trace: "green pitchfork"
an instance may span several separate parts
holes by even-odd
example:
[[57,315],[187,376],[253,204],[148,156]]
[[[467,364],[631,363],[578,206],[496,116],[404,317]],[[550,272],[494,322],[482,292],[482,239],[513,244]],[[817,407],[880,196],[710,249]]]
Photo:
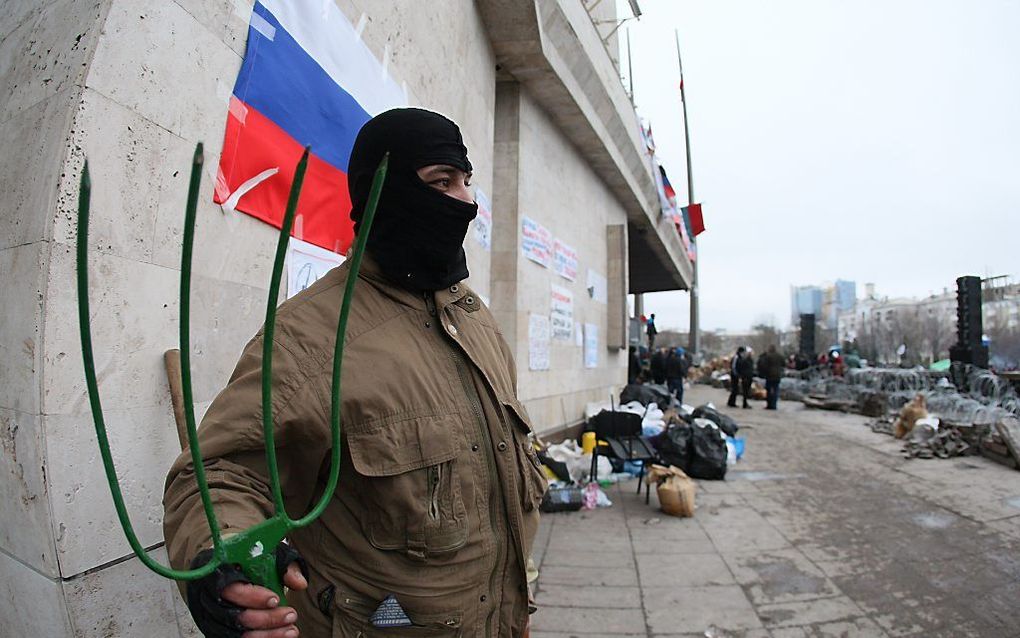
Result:
[[87,246],[91,187],[87,159],[81,176],[78,213],[77,256],[77,287],[80,331],[86,383],[101,456],[119,521],[134,553],[147,567],[163,577],[185,581],[202,579],[224,564],[238,565],[251,580],[276,592],[284,605],[284,589],[277,571],[274,550],[290,531],[308,525],[324,512],[337,487],[340,465],[341,369],[347,320],[366,243],[387,171],[388,155],[384,157],[376,171],[352,258],[338,322],[332,374],[331,435],[332,439],[331,468],[326,488],[317,504],[305,515],[295,520],[288,516],[283,501],[276,456],[272,404],[272,351],[278,295],[286,252],[309,156],[309,147],[305,149],[296,169],[278,242],[269,292],[263,338],[262,381],[262,409],[266,459],[274,507],[274,516],[240,533],[223,538],[213,508],[198,441],[192,394],[189,339],[190,287],[194,231],[203,160],[203,145],[199,142],[194,153],[185,217],[180,284],[180,337],[181,377],[188,442],[197,483],[212,539],[213,555],[209,562],[195,569],[177,570],[161,565],[148,555],[135,533],[125,506],[111,452],[99,396],[92,346],[88,292]]

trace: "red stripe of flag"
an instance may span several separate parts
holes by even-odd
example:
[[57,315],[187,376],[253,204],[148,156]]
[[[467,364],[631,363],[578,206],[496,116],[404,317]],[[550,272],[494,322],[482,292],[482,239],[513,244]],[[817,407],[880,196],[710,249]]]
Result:
[[[303,147],[276,124],[247,104],[243,124],[232,113],[227,120],[223,155],[228,155],[228,149],[239,149],[231,157],[232,165],[224,173],[226,192],[217,191],[213,201],[222,204],[243,182],[242,176],[252,176],[274,167],[280,170],[240,198],[236,209],[280,228],[295,168],[303,152]],[[302,222],[295,221],[295,237],[300,227],[301,239],[342,255],[353,242],[353,225],[349,217],[351,207],[346,174],[315,155],[313,145],[297,210]]]
[[691,225],[691,229],[692,233],[695,237],[706,230],[705,228],[701,204],[690,204],[687,208]]

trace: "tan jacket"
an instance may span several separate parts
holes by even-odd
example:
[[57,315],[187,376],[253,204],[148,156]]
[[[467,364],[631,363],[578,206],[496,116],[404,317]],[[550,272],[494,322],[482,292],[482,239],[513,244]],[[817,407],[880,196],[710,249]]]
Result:
[[[391,285],[367,259],[357,282],[347,333],[342,378],[342,460],[338,491],[321,518],[288,538],[311,565],[311,582],[307,593],[290,592],[287,601],[298,609],[302,637],[393,636],[521,636],[528,613],[525,567],[537,526],[539,504],[546,484],[527,436],[532,427],[516,395],[516,373],[512,356],[493,318],[474,293],[461,283],[431,294],[417,294]],[[288,511],[294,519],[308,511],[322,492],[328,472],[331,368],[338,314],[348,269],[344,264],[280,307],[275,332],[273,399],[281,480]],[[243,530],[271,515],[272,502],[266,478],[261,419],[261,332],[248,344],[228,384],[211,405],[200,427],[200,445],[218,517],[224,534]],[[183,453],[170,471],[165,492],[165,534],[172,565],[183,568],[210,541],[189,458]],[[416,626],[381,631],[366,621],[380,602],[392,593]]]

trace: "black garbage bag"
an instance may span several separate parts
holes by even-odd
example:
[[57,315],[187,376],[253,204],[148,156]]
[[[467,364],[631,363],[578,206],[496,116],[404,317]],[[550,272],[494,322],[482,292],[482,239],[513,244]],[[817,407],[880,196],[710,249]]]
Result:
[[686,472],[690,465],[691,451],[691,441],[693,434],[693,425],[684,422],[670,424],[663,432],[652,439],[652,443],[664,464],[678,467]]
[[543,451],[539,451],[537,454],[539,461],[553,472],[558,480],[570,483],[571,479],[566,463],[558,461],[549,456]]
[[672,424],[661,434],[651,440],[664,464],[676,466],[693,478],[715,480],[724,479],[727,468],[727,449],[721,430],[708,424],[702,425],[681,422]]
[[636,401],[645,406],[654,403],[660,408],[664,410],[670,406],[671,398],[667,388],[664,386],[652,384],[629,384],[621,391],[620,398],[620,404],[623,405],[632,401]]
[[718,480],[724,480],[727,469],[727,446],[720,430],[707,424],[703,426],[696,423],[692,427],[692,434],[690,446],[691,459],[689,467],[684,470],[692,478]]
[[643,405],[647,405],[655,401],[655,394],[644,384],[635,384],[625,386],[620,395],[620,405],[636,401]]
[[712,407],[706,404],[696,407],[692,416],[695,418],[704,418],[709,420],[716,424],[727,436],[735,437],[739,427],[735,420]]

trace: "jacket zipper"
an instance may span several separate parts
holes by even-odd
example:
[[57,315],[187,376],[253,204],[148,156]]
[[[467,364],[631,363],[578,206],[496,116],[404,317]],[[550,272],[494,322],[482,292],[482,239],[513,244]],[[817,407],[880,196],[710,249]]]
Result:
[[[498,526],[498,515],[495,488],[497,472],[491,437],[485,420],[478,393],[471,379],[464,356],[454,344],[451,356],[457,370],[465,393],[469,400],[482,441],[489,477],[489,504],[490,526],[494,533]],[[496,555],[489,581],[489,593],[495,592],[500,565],[504,562],[505,543],[501,543],[496,540]],[[437,312],[434,300],[429,292],[423,294],[429,314],[436,318]],[[492,617],[497,607],[493,606],[493,610],[486,615],[486,636],[491,636]]]
[[[427,494],[429,495],[428,508],[428,515],[434,521],[438,519],[438,500],[439,486],[441,479],[441,468],[436,464],[435,466],[429,466],[427,472]],[[423,295],[429,315],[435,318],[437,314],[433,298],[428,292],[424,292]]]
[[438,504],[439,492],[439,488],[442,478],[442,465],[428,466],[428,490],[430,497],[428,511],[429,516],[434,521],[439,519],[439,508]]
[[[483,442],[481,447],[484,451],[490,479],[489,484],[489,503],[490,525],[496,545],[496,557],[490,577],[489,592],[495,592],[497,583],[499,570],[505,559],[504,555],[505,543],[500,542],[495,532],[498,526],[497,494],[494,487],[498,477],[491,436],[484,418],[479,396],[470,377],[470,372],[462,354],[455,349],[454,361],[463,386],[471,404],[472,409]],[[494,635],[491,630],[492,618],[497,607],[493,606],[493,610],[486,616],[486,636]]]
[[[490,593],[495,592],[500,567],[505,561],[505,543],[495,538],[495,532],[498,526],[498,516],[495,486],[498,476],[491,438],[484,416],[479,395],[471,379],[465,358],[457,345],[453,345],[451,354],[465,393],[468,398],[483,442],[481,446],[484,451],[489,477],[489,506],[490,524],[496,544],[496,557],[490,577],[488,589]],[[438,319],[436,306],[432,295],[427,291],[423,295],[429,315]],[[492,636],[492,619],[497,608],[494,604],[492,610],[486,616],[486,636]]]

